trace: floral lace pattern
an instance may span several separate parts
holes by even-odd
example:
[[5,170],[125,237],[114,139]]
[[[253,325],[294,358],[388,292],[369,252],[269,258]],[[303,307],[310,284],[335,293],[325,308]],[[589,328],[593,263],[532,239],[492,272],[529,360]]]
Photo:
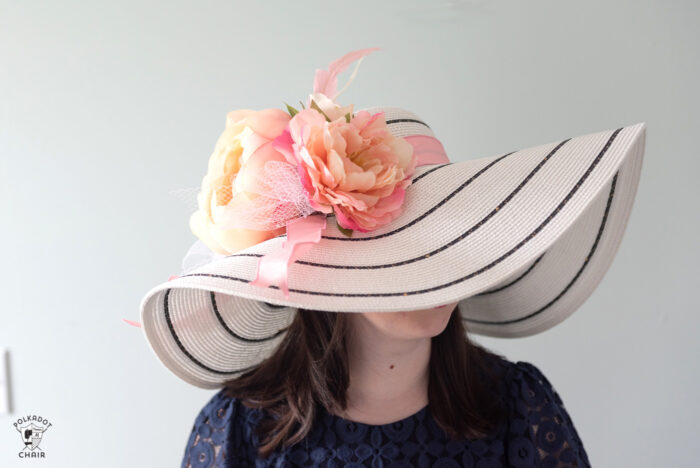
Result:
[[456,441],[449,438],[431,417],[428,406],[408,417],[390,424],[372,425],[349,421],[322,410],[315,426],[302,442],[283,450],[278,450],[265,461],[257,457],[255,426],[262,416],[262,410],[247,408],[235,399],[225,396],[222,390],[215,394],[196,417],[182,461],[182,468],[227,467],[285,467],[289,466],[312,467],[475,467],[590,467],[588,457],[571,419],[555,389],[538,368],[527,362],[514,363],[499,358],[497,363],[504,371],[503,398],[509,413],[508,421],[490,438]]

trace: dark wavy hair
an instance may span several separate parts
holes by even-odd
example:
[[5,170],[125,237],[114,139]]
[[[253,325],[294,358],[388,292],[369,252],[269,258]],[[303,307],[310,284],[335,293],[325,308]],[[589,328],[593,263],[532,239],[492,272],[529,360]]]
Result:
[[[281,342],[272,355],[255,367],[238,377],[225,382],[225,394],[237,399],[247,407],[264,409],[265,416],[258,424],[256,431],[260,442],[258,450],[260,458],[266,458],[279,447],[287,447],[302,441],[310,430],[321,406],[331,413],[337,413],[346,408],[346,393],[349,383],[347,339],[349,329],[348,314],[304,309],[299,309]],[[457,305],[444,331],[432,338],[428,388],[429,410],[438,425],[451,437],[456,439],[484,437],[497,428],[504,416],[504,410],[494,388],[501,382],[493,364],[489,365],[488,357],[501,357],[469,340]]]

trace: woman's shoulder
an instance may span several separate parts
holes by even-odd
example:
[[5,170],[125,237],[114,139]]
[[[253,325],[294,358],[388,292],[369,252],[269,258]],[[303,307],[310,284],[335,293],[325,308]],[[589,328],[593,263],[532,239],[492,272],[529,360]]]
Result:
[[525,384],[523,385],[532,386],[539,390],[550,390],[556,393],[553,386],[540,369],[535,364],[525,361],[512,361],[503,356],[496,354],[488,353],[486,359],[487,367],[500,376],[505,383],[511,386]]
[[554,399],[555,403],[562,404],[561,399],[552,384],[538,367],[532,363],[525,361],[512,361],[503,356],[489,352],[485,356],[486,369],[497,376],[501,382],[506,385],[501,390],[506,392],[510,398],[530,398],[531,392],[533,392],[540,397],[550,393]]
[[254,436],[253,427],[260,417],[260,410],[250,408],[242,404],[238,398],[228,395],[225,388],[215,393],[205,404],[198,413],[191,429],[181,466],[185,468],[196,466],[216,467],[245,465],[248,461],[249,451],[252,446],[251,440]]
[[522,464],[516,466],[532,466],[528,463],[542,462],[547,466],[590,466],[586,451],[564,403],[554,386],[538,366],[526,361],[511,361],[501,356],[494,355],[490,360],[492,368],[498,371],[502,377],[502,395],[508,409],[508,430],[509,461]]

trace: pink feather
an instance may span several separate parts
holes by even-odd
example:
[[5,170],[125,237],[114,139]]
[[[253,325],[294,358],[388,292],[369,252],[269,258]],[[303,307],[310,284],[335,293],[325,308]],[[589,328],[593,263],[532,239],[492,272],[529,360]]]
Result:
[[353,62],[369,54],[374,51],[379,50],[379,48],[369,48],[353,51],[348,53],[342,57],[330,63],[328,70],[317,69],[314,79],[314,84],[313,93],[322,93],[332,99],[336,93],[337,83],[337,76],[341,73]]

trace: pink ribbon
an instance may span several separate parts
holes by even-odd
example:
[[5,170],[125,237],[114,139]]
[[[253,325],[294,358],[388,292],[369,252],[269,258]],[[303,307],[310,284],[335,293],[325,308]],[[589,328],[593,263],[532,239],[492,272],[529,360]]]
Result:
[[326,215],[315,214],[293,220],[286,224],[287,239],[282,244],[280,248],[261,257],[258,263],[256,277],[250,284],[262,287],[266,287],[274,283],[278,284],[280,289],[284,291],[285,299],[289,297],[287,278],[288,267],[294,260],[305,253],[321,240],[321,233],[326,227]]
[[417,134],[404,137],[404,139],[412,145],[417,159],[416,167],[424,165],[449,163],[450,161],[441,142],[437,139],[433,137],[425,135],[419,135]]
[[[317,214],[295,219],[286,224],[287,239],[283,242],[280,248],[263,256],[259,260],[255,277],[249,284],[261,287],[277,284],[284,293],[285,298],[289,299],[288,280],[288,273],[289,265],[308,251],[321,240],[323,231],[326,227],[326,214]],[[403,138],[413,146],[416,159],[416,167],[424,165],[448,163],[450,162],[440,141],[433,137],[425,135],[410,135]]]
[[142,327],[141,323],[136,321],[134,321],[124,318],[122,318],[123,321],[128,324],[135,327],[140,328]]

